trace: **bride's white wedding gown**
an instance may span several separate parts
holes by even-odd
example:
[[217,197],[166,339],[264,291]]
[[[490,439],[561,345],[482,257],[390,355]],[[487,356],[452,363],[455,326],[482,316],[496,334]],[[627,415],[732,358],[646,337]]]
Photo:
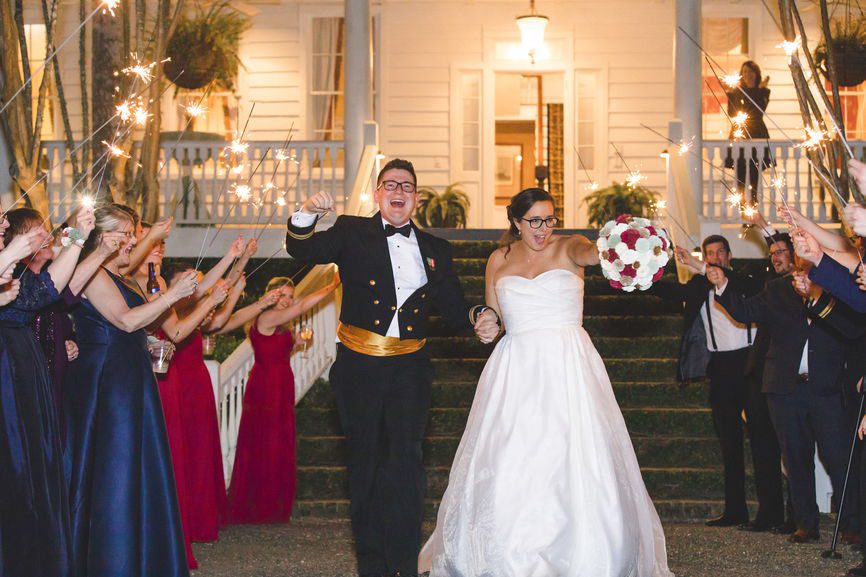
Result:
[[498,280],[496,291],[507,332],[495,348],[482,373],[465,430],[450,473],[449,485],[440,504],[436,529],[420,554],[419,570],[431,570],[430,577],[669,577],[663,530],[642,478],[635,453],[604,364],[582,326],[584,281],[566,269],[552,269],[532,279],[509,275]]

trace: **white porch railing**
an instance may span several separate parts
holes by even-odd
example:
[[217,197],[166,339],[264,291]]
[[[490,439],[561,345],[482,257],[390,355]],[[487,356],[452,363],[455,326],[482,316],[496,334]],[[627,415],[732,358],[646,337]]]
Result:
[[[769,221],[778,223],[777,208],[785,203],[799,210],[810,219],[817,222],[833,222],[832,199],[834,192],[826,187],[809,163],[803,150],[788,141],[771,140],[735,141],[703,141],[703,157],[705,161],[703,168],[702,215],[705,219],[725,223],[742,223],[738,210],[725,201],[729,194],[728,188],[735,190],[747,189],[756,168],[750,160],[754,151],[758,160],[775,159],[775,166],[769,165],[759,174],[757,190],[758,208]],[[737,161],[740,157],[745,160],[744,186],[737,182]],[[857,158],[863,158],[865,141],[849,141]],[[780,178],[784,184],[778,192],[773,189],[773,181]],[[733,168],[725,168],[725,162],[729,155],[733,162]],[[744,191],[744,197],[748,200],[749,194]]]
[[[343,141],[295,141],[286,148],[291,160],[277,162],[274,151],[283,147],[283,141],[252,141],[236,173],[224,164],[225,141],[184,141],[168,140],[162,143],[159,164],[162,168],[159,174],[161,216],[173,215],[179,224],[203,224],[225,221],[229,224],[265,223],[273,216],[273,221],[282,223],[306,197],[320,190],[327,190],[335,196],[338,211],[342,212],[345,200],[342,165],[344,145]],[[48,141],[43,143],[48,197],[54,220],[60,222],[70,213],[83,191],[74,180],[63,141]],[[256,198],[261,197],[261,203],[239,203],[230,191],[232,183],[250,184]],[[132,161],[140,157],[140,142],[133,146]],[[263,188],[267,182],[274,182],[275,190],[262,194]],[[275,201],[286,190],[285,205]]]
[[[292,322],[295,333],[301,323],[309,324],[313,330],[313,337],[305,352],[297,351],[291,356],[291,365],[295,381],[295,398],[298,403],[314,383],[331,366],[336,354],[335,334],[339,300],[332,295]],[[230,480],[232,471],[246,385],[254,360],[252,345],[249,339],[245,339],[220,366],[217,391],[219,412],[220,434],[226,482]],[[317,268],[301,281],[296,288],[299,295],[311,292],[329,280],[334,266]]]

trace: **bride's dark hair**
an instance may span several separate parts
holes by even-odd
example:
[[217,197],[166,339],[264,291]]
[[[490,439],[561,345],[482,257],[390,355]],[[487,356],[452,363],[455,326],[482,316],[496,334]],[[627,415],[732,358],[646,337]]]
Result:
[[510,249],[510,245],[520,238],[519,230],[514,221],[522,218],[531,208],[535,203],[539,202],[548,201],[555,205],[553,197],[545,190],[541,188],[534,187],[525,189],[513,196],[509,204],[506,208],[509,224],[509,228],[500,241],[500,245],[506,247],[506,256]]

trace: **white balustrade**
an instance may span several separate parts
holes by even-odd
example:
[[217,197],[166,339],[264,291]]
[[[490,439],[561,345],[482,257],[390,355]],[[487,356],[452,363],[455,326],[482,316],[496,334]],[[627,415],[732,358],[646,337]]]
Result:
[[[228,224],[266,223],[270,220],[282,223],[306,197],[320,190],[330,191],[337,201],[337,210],[342,213],[345,197],[342,170],[344,143],[339,141],[294,141],[285,148],[290,159],[278,162],[275,150],[283,148],[284,141],[250,141],[248,149],[235,171],[225,164],[225,141],[185,141],[167,140],[162,143],[159,162],[160,212],[162,216],[174,215],[176,222],[183,224],[204,224],[224,221]],[[45,158],[46,186],[53,220],[60,222],[72,211],[79,196],[87,192],[74,180],[64,143],[60,141],[43,142],[43,154]],[[232,184],[248,184],[253,190],[252,202],[241,203],[232,192]],[[92,194],[107,195],[107,176],[98,171],[90,190]],[[133,144],[131,163],[140,157],[140,142]],[[266,184],[272,182],[275,189],[265,189]],[[285,204],[276,200],[283,196]]]
[[[703,192],[703,218],[723,223],[742,223],[737,207],[726,201],[731,191],[741,192],[747,202],[752,197],[748,191],[750,179],[757,167],[751,160],[754,153],[758,162],[772,160],[759,174],[757,180],[757,207],[770,222],[778,222],[777,212],[779,207],[786,204],[797,209],[811,220],[824,223],[834,221],[832,198],[835,194],[821,179],[811,165],[803,149],[788,141],[779,140],[709,141],[705,140],[703,144],[704,174]],[[864,141],[850,141],[855,157],[862,159],[864,152]],[[742,183],[737,182],[737,161],[743,158],[746,172]],[[727,157],[731,159],[728,164],[734,164],[732,168],[725,167]],[[774,181],[781,184],[777,187],[773,185]]]

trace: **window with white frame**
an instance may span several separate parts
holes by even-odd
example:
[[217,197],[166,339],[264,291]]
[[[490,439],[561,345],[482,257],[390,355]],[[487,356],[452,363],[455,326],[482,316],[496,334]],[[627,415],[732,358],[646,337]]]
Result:
[[719,77],[728,74],[738,73],[742,64],[750,58],[749,18],[740,16],[718,17],[702,17],[701,39],[704,49],[711,57],[714,63],[712,68],[705,57],[702,61],[702,93],[703,135],[705,139],[726,139],[730,126],[725,114],[727,107],[726,87],[721,83]]
[[[311,66],[309,98],[310,98],[311,138],[315,140],[338,141],[344,139],[344,125],[345,55],[346,33],[344,17],[334,17],[312,17],[311,42]],[[371,29],[373,42],[374,63],[371,81],[373,90],[372,99],[374,118],[376,117],[377,68],[376,64],[377,46],[377,20],[374,16]]]

